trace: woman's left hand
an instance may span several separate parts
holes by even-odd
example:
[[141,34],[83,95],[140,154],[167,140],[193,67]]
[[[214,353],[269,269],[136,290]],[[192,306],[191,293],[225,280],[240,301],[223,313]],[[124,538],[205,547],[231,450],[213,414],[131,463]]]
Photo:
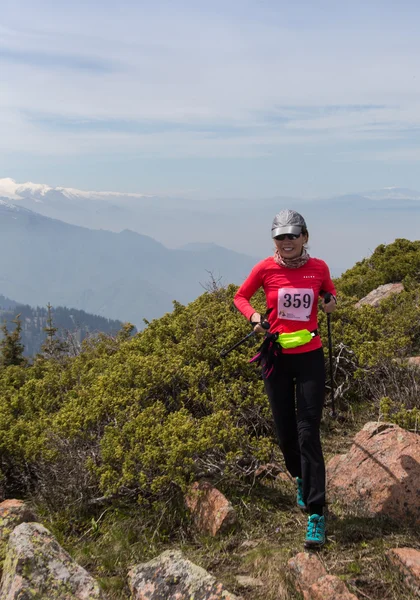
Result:
[[333,313],[336,309],[337,303],[336,305],[336,301],[332,296],[327,304],[325,301],[325,299],[324,298],[322,302],[323,310],[327,313]]

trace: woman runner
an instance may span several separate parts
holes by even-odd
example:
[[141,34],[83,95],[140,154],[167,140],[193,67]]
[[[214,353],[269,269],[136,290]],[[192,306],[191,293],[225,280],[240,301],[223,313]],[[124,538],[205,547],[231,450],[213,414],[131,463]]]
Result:
[[297,506],[309,513],[305,542],[307,548],[322,546],[325,542],[325,467],[320,438],[320,427],[325,391],[325,366],[321,340],[318,333],[317,310],[319,296],[331,295],[330,301],[323,300],[323,310],[329,314],[336,309],[335,288],[330,276],[329,268],[324,261],[310,257],[305,247],[309,236],[304,218],[294,210],[283,210],[274,217],[271,234],[275,244],[275,255],[258,262],[233,299],[235,306],[254,326],[254,330],[259,333],[268,333],[261,325],[262,317],[250,304],[250,300],[260,287],[264,289],[269,316],[270,332],[266,337],[259,358],[262,364],[265,389],[270,403],[279,444],[288,470],[297,481]]

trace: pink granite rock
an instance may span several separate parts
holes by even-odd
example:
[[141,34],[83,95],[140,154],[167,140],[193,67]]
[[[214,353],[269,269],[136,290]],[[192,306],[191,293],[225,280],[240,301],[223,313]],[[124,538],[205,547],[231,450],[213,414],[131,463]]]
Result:
[[366,296],[357,302],[355,306],[358,308],[364,305],[369,305],[375,307],[377,307],[380,303],[383,300],[394,294],[401,293],[404,289],[403,283],[390,283],[388,284],[382,285],[372,291]]
[[222,493],[207,482],[196,482],[191,487],[190,492],[186,495],[185,502],[192,514],[195,525],[199,531],[215,536],[219,532],[229,527],[235,523],[237,518],[235,511],[231,504]]
[[297,591],[303,594],[304,600],[308,600],[309,598],[308,591],[311,586],[318,581],[319,578],[327,574],[325,568],[319,558],[314,554],[305,552],[301,552],[288,561],[288,566],[293,576],[293,577]]
[[347,454],[333,457],[327,465],[329,499],[337,499],[369,516],[383,515],[401,521],[420,523],[420,436],[392,424],[371,422],[365,425],[355,437],[351,448]]
[[357,600],[356,596],[350,593],[343,581],[336,576],[328,575],[322,562],[315,554],[302,552],[297,555],[288,561],[288,566],[294,579],[296,588],[303,596],[304,600]]
[[412,548],[396,548],[388,551],[387,556],[391,563],[397,567],[401,574],[404,582],[414,593],[416,596],[420,597],[420,550]]

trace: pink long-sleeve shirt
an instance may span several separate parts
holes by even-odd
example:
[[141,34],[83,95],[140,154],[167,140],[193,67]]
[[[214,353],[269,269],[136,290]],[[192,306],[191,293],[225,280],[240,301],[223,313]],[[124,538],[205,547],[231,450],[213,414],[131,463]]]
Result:
[[[303,329],[313,331],[318,328],[317,312],[319,296],[328,292],[336,296],[336,291],[327,264],[320,259],[310,258],[304,266],[295,269],[291,269],[277,264],[273,257],[268,257],[257,264],[237,292],[234,298],[234,304],[243,315],[249,320],[255,311],[249,301],[261,286],[265,292],[267,309],[273,308],[268,318],[271,333],[290,333]],[[295,348],[283,349],[282,353],[296,354],[311,351],[322,347],[320,336],[315,336],[309,343]]]

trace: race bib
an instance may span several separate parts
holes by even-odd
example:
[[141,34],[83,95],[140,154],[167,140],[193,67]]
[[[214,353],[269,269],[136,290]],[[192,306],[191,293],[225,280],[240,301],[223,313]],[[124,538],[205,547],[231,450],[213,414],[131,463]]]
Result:
[[294,288],[280,288],[278,291],[278,318],[283,319],[301,321],[309,321],[311,314],[314,301],[314,289]]

